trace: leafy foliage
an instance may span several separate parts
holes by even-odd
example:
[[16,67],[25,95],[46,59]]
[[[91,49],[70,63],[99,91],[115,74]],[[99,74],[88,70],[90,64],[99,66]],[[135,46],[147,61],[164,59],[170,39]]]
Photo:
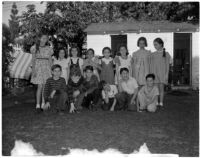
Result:
[[10,16],[11,20],[9,20],[9,24],[11,35],[11,41],[14,42],[14,39],[18,36],[19,30],[19,26],[18,15],[17,17],[18,12],[17,8],[16,3],[13,3],[11,11],[11,15]]

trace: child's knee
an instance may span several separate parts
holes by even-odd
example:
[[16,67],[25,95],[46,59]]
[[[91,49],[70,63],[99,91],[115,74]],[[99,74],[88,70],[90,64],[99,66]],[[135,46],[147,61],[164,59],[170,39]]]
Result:
[[148,112],[155,112],[157,108],[156,105],[152,104],[148,105],[147,108]]

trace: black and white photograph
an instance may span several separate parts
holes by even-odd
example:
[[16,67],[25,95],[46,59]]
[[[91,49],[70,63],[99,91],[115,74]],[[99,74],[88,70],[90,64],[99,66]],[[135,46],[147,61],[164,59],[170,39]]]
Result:
[[200,55],[199,22],[199,1],[56,1],[30,1],[1,1],[2,24],[1,35],[1,74],[2,78],[1,87],[2,93],[1,124],[2,156],[54,156],[77,157],[117,157],[199,157],[199,59]]

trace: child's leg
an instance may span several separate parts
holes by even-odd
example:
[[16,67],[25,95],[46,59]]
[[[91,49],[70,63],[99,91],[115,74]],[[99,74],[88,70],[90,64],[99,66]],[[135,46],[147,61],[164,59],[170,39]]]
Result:
[[36,108],[40,108],[40,103],[42,92],[42,85],[40,84],[38,84],[36,94]]
[[164,85],[165,84],[161,83],[159,85],[159,89],[160,93],[159,91],[160,95],[160,105],[163,106],[164,94]]
[[77,109],[82,109],[82,105],[84,97],[84,95],[86,94],[83,93],[79,94],[79,96],[77,96],[75,103],[76,110]]
[[157,102],[156,101],[148,105],[147,106],[147,110],[150,112],[155,112],[157,108]]
[[125,92],[121,92],[116,95],[116,99],[118,104],[118,107],[115,108],[118,110],[125,109],[126,107],[125,108],[126,104],[125,106],[127,100],[127,96]]
[[45,85],[43,83],[42,85],[42,102],[41,106],[42,110],[45,104],[44,93],[44,89]]
[[61,110],[65,110],[66,108],[66,103],[68,96],[67,98],[67,93],[63,91],[61,91],[58,97],[58,101],[57,99],[58,103],[58,109]]
[[142,110],[146,109],[145,95],[143,93],[139,92],[137,98],[138,96],[139,109]]

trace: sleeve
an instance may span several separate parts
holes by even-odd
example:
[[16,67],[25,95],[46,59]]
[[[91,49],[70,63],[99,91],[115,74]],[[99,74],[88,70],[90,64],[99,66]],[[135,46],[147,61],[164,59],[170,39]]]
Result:
[[159,92],[158,87],[155,86],[154,95],[155,96],[159,95]]
[[68,83],[67,88],[67,93],[70,104],[71,103],[73,102],[73,87],[69,84],[71,83]]
[[83,59],[79,58],[79,64],[81,68],[83,65]]
[[113,89],[114,94],[115,96],[118,92],[118,90],[116,86],[114,84]]
[[48,100],[48,98],[50,94],[50,81],[51,80],[47,79],[44,89],[44,98],[46,103]]
[[53,48],[49,47],[50,51],[49,49],[50,55],[51,57],[54,53]]
[[105,99],[105,93],[103,89],[102,92],[102,98]]
[[135,88],[138,88],[138,84],[135,78],[134,80],[135,84],[134,82],[135,86]]

